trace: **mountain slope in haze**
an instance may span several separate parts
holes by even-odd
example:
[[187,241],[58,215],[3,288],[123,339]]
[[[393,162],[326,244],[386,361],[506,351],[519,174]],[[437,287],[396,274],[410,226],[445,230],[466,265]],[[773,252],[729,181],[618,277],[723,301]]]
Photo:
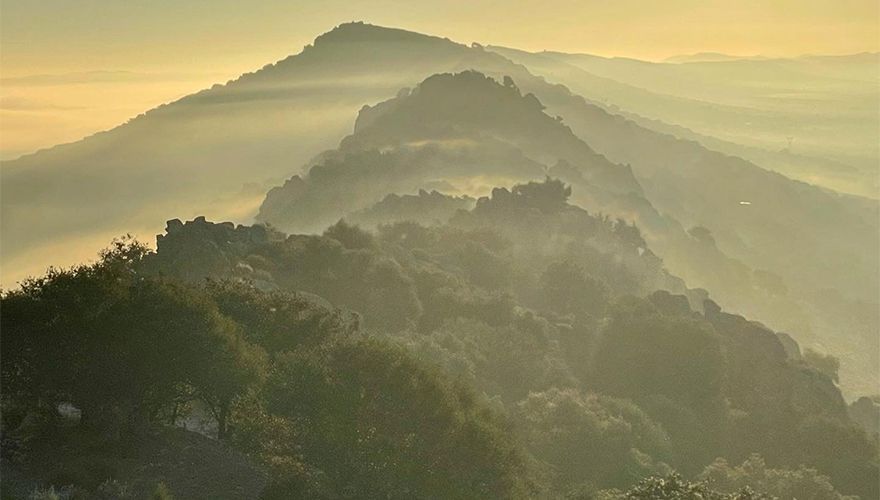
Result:
[[[666,463],[685,474],[694,474],[720,455],[736,463],[758,452],[777,468],[805,464],[831,474],[840,490],[875,497],[873,447],[848,419],[845,404],[830,375],[815,368],[792,341],[740,316],[724,313],[699,290],[678,289],[683,295],[652,291],[683,285],[667,274],[633,226],[592,214],[567,202],[574,191],[555,179],[494,189],[469,209],[461,210],[448,222],[424,226],[391,218],[372,232],[339,221],[320,235],[282,235],[257,240],[246,235],[264,228],[170,220],[168,233],[160,236],[155,261],[166,276],[184,276],[189,280],[251,276],[266,288],[308,291],[362,314],[360,323],[378,337],[395,338],[421,359],[473,386],[516,420],[509,432],[522,438],[539,463],[545,462],[551,491],[570,491],[573,484],[593,483],[583,488],[625,487],[632,479],[666,469]],[[830,438],[841,442],[832,447],[814,446]],[[628,400],[623,407],[607,396]]]
[[497,178],[508,184],[540,178],[552,167],[562,165],[580,176],[586,195],[585,202],[590,208],[609,207],[630,197],[641,197],[641,188],[628,167],[612,164],[579,139],[563,124],[544,113],[542,104],[532,95],[522,95],[513,82],[502,85],[480,73],[465,72],[431,76],[410,92],[402,92],[397,98],[361,110],[353,134],[343,139],[338,150],[322,154],[304,177],[295,176],[282,187],[271,190],[257,217],[287,231],[309,229],[315,224],[324,225],[354,211],[365,208],[390,193],[415,191],[439,183],[458,184],[463,191],[483,178]]
[[[815,152],[805,153],[794,133],[784,137],[778,135],[787,128],[781,123],[767,123],[761,137],[765,139],[775,134],[776,138],[769,142],[757,142],[748,139],[741,141],[735,132],[738,127],[759,128],[759,123],[770,119],[781,120],[785,113],[781,111],[770,111],[752,103],[744,105],[698,99],[688,95],[672,95],[591,73],[586,69],[553,53],[531,53],[509,48],[491,46],[491,50],[528,67],[530,71],[564,85],[610,112],[624,116],[646,128],[697,141],[717,151],[742,157],[790,177],[844,192],[876,198],[880,192],[880,181],[875,168],[865,168],[870,161],[863,161],[862,167]],[[800,120],[814,127],[816,120],[825,120],[833,113],[826,109],[822,112]],[[870,127],[876,117],[866,116],[867,120],[858,119],[858,125]],[[837,133],[839,123],[825,123],[825,127]],[[638,82],[647,85],[651,82]]]
[[[2,165],[2,250],[5,274],[18,268],[41,248],[56,242],[61,249],[39,264],[49,264],[72,252],[65,236],[85,237],[93,232],[151,231],[156,221],[203,212],[214,218],[247,220],[262,200],[262,186],[289,177],[351,130],[352,119],[363,105],[384,101],[436,73],[476,69],[500,81],[509,74],[524,95],[534,94],[550,117],[560,115],[573,134],[611,164],[628,165],[644,196],[633,198],[604,191],[601,209],[636,219],[669,269],[693,286],[708,286],[726,307],[802,336],[844,359],[844,381],[861,373],[859,391],[873,390],[875,354],[876,323],[878,228],[876,202],[842,196],[791,180],[743,160],[713,152],[697,143],[654,132],[597,107],[559,85],[552,85],[497,53],[411,32],[354,23],[341,26],[320,37],[303,52],[236,80],[152,111],[112,131]],[[523,144],[511,150],[508,138],[484,137],[479,164],[465,165],[468,178],[485,167],[488,176],[500,171],[543,177],[545,167],[557,167],[552,175],[575,174],[564,164],[544,163]],[[357,176],[365,163],[406,172],[413,161],[406,155],[454,156],[459,148],[443,143],[432,150],[365,152],[365,161],[342,162],[342,170]],[[707,229],[713,238],[692,237],[686,248],[663,241],[661,230],[670,219],[687,229],[697,226]],[[414,193],[418,186],[377,186],[368,195],[374,202],[391,193]],[[362,194],[343,191],[318,203],[337,203]],[[715,268],[714,262],[744,263],[746,272],[733,274],[734,267]],[[705,245],[700,255],[719,255],[696,263],[691,246]]]
[[702,62],[709,62],[726,61],[742,59],[760,59],[760,56],[750,57],[737,56],[716,52],[700,52],[692,54],[684,54],[665,58],[663,61],[673,63]]
[[132,229],[149,234],[158,230],[154,222],[178,215],[205,213],[236,220],[248,220],[255,211],[264,191],[261,185],[278,180],[350,131],[352,118],[362,105],[392,97],[401,87],[414,84],[433,73],[455,69],[470,50],[443,39],[352,23],[320,36],[299,54],[240,78],[156,108],[112,130],[2,164],[2,242],[5,282],[24,277],[20,269],[38,273],[50,264],[67,264],[82,257],[71,255],[71,244],[45,252],[61,238],[71,239],[93,234],[97,241]]
[[[711,244],[760,273],[762,285],[742,287],[736,280],[711,280],[711,271],[698,271],[688,253],[672,251],[656,241],[654,245],[669,269],[686,280],[690,286],[704,286],[739,311],[765,321],[779,329],[799,332],[800,340],[841,357],[848,388],[855,393],[876,391],[875,373],[880,365],[877,310],[878,306],[878,240],[880,208],[875,200],[842,195],[787,178],[746,161],[712,151],[695,142],[648,130],[627,119],[609,113],[560,86],[550,86],[539,80],[524,78],[516,81],[522,90],[535,93],[551,114],[560,114],[575,133],[611,161],[630,165],[653,206],[688,227],[706,227],[712,235]],[[762,294],[766,272],[781,278],[782,288],[770,284],[773,290]]]
[[[478,61],[489,75],[511,75],[524,93],[535,93],[550,114],[563,116],[565,123],[594,149],[615,162],[629,164],[646,190],[655,190],[646,197],[661,196],[655,206],[685,226],[709,227],[716,248],[750,266],[757,275],[736,276],[693,261],[690,252],[673,252],[659,241],[654,244],[670,268],[694,286],[703,286],[714,291],[727,304],[782,329],[801,332],[801,337],[844,358],[845,373],[856,392],[873,390],[873,373],[878,361],[874,349],[862,349],[877,343],[877,321],[871,312],[877,302],[876,255],[877,209],[874,201],[842,196],[793,181],[737,158],[715,153],[693,142],[650,131],[592,105],[561,86],[550,85],[495,54]],[[738,204],[760,198],[759,206]],[[770,283],[781,276],[782,288]],[[655,188],[662,181],[672,186]]]
[[[559,85],[551,85],[504,58],[477,46],[470,64],[499,80],[505,75],[511,75],[522,92],[536,95],[550,115],[562,116],[565,124],[594,150],[617,163],[630,165],[652,205],[661,213],[669,215],[686,228],[703,227],[710,229],[712,248],[745,264],[751,271],[730,272],[693,259],[693,254],[658,240],[653,244],[672,271],[692,285],[710,289],[727,305],[784,330],[799,332],[802,340],[843,358],[845,378],[856,393],[873,390],[879,350],[865,347],[878,344],[877,302],[878,264],[878,209],[876,201],[844,196],[789,179],[744,160],[713,152],[697,143],[647,129],[593,105]],[[649,236],[653,233],[647,221],[638,221]]]
[[[240,202],[232,219],[245,219],[258,202],[257,197],[237,196],[245,183],[263,183],[286,176],[345,133],[356,108],[393,96],[401,87],[413,85],[436,72],[474,68],[497,78],[510,73],[525,92],[533,92],[554,113],[562,114],[578,135],[588,131],[599,133],[614,120],[589,124],[590,128],[579,130],[577,120],[566,116],[571,96],[563,88],[549,86],[501,56],[433,37],[356,23],[344,25],[320,37],[300,54],[231,83],[186,98],[153,111],[113,131],[3,165],[3,254],[7,261],[66,232],[93,231],[98,227],[131,230],[137,220],[147,223],[145,211],[165,213],[167,204],[177,208],[175,215],[198,211],[211,212]],[[631,158],[617,157],[594,138],[585,137],[594,149],[616,161],[636,165]],[[617,128],[618,143],[626,144],[628,131]],[[656,151],[645,151],[639,161],[657,156]]]
[[[286,231],[316,230],[313,225],[329,224],[341,217],[351,217],[390,193],[410,193],[424,188],[460,194],[490,178],[507,185],[552,175],[573,184],[576,202],[592,211],[622,217],[636,222],[651,245],[693,287],[695,283],[714,292],[724,304],[737,310],[757,310],[777,321],[786,310],[790,317],[786,328],[800,333],[799,337],[813,343],[826,338],[827,332],[813,333],[803,313],[808,308],[802,298],[788,294],[784,279],[761,268],[753,268],[727,255],[708,230],[691,231],[667,212],[656,210],[625,166],[615,165],[596,153],[564,124],[543,112],[543,104],[530,94],[523,95],[512,80],[503,85],[475,72],[432,76],[415,89],[401,92],[398,97],[360,111],[355,133],[343,139],[338,149],[322,154],[313,161],[305,175],[294,177],[269,192],[258,217]],[[850,358],[846,374],[864,373],[871,361],[863,359],[853,364]],[[854,328],[850,340],[856,344],[870,340],[870,334],[859,335]],[[860,375],[847,381],[852,382],[865,379]]]
[[[848,296],[876,300],[877,292],[876,232],[878,227],[877,201],[841,195],[792,180],[736,157],[727,156],[707,149],[698,143],[651,131],[590,104],[582,98],[562,91],[540,93],[528,80],[519,84],[523,90],[535,92],[550,112],[560,114],[576,134],[612,161],[630,165],[651,201],[661,210],[690,225],[701,225],[710,229],[721,246],[754,266],[779,272],[794,283],[808,284],[811,289],[828,286],[847,290]],[[821,267],[798,277],[801,269],[826,263],[828,267]],[[734,209],[750,206],[752,213]],[[759,218],[744,219],[745,213]],[[739,205],[740,200],[752,205]]]
[[875,112],[880,104],[879,78],[880,53],[868,53],[843,56],[809,56],[787,59],[743,59],[675,64],[649,62],[623,58],[605,58],[591,55],[544,52],[542,56],[585,70],[595,77],[601,77],[666,96],[672,96],[705,103],[711,106],[691,110],[668,107],[660,108],[661,114],[653,116],[626,102],[617,102],[622,107],[632,107],[631,111],[679,124],[722,139],[772,150],[789,149],[793,152],[837,161],[860,169],[871,182],[876,197],[877,178],[875,168],[880,158],[880,150],[876,138],[880,132],[880,116]]

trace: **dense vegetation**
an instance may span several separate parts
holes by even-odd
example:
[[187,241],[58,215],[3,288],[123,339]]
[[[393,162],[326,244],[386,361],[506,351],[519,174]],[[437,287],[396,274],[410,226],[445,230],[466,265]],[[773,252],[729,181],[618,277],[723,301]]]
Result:
[[[876,387],[846,376],[877,365],[876,203],[825,192],[612,115],[491,51],[407,32],[352,23],[320,37],[300,55],[159,109],[103,136],[23,160],[4,170],[4,185],[26,186],[15,194],[63,216],[35,230],[41,211],[3,215],[23,237],[3,246],[19,252],[52,228],[71,232],[95,219],[140,221],[137,207],[196,193],[216,201],[218,190],[282,174],[344,132],[355,108],[361,107],[354,132],[265,196],[254,226],[171,219],[152,250],[132,239],[118,240],[93,264],[53,270],[3,293],[0,303],[3,495],[80,497],[335,498],[824,499],[880,498],[880,400],[875,394],[846,404],[841,391]],[[83,212],[64,210],[64,205],[118,185],[112,196]],[[135,172],[173,172],[177,185],[125,177]],[[294,109],[304,109],[326,120],[305,132]],[[67,192],[83,184],[72,164],[97,169],[80,193]],[[45,172],[61,172],[52,189],[37,189]],[[314,82],[335,82],[348,92],[330,91]],[[240,197],[216,202],[234,212]],[[149,155],[149,166],[122,162]]]
[[[841,498],[842,494],[877,497],[877,441],[852,422],[835,382],[833,362],[786,346],[790,339],[736,315],[725,313],[703,291],[689,289],[663,269],[634,226],[585,211],[566,202],[572,190],[558,180],[497,189],[440,225],[393,221],[370,232],[340,220],[321,235],[286,235],[268,227],[171,220],[154,253],[135,243],[118,242],[97,264],[51,273],[4,294],[2,305],[3,432],[27,456],[27,438],[57,426],[57,405],[71,405],[82,412],[76,426],[110,451],[127,441],[201,415],[209,420],[208,432],[259,465],[268,475],[267,498],[359,496],[401,498],[550,497],[654,498],[660,490],[703,491],[703,498],[759,498],[751,490],[785,498]],[[433,211],[439,201],[423,195],[406,202],[414,214]],[[30,415],[45,415],[40,431],[21,424],[34,420]],[[672,475],[673,470],[693,478],[694,484]]]
[[257,218],[290,232],[317,232],[341,218],[375,224],[358,214],[390,193],[407,193],[433,188],[448,194],[484,194],[495,184],[510,185],[542,178],[547,173],[574,186],[573,202],[582,207],[636,223],[655,254],[662,256],[666,267],[693,287],[709,289],[721,304],[784,331],[796,332],[799,342],[843,358],[841,386],[849,398],[876,392],[875,373],[880,365],[877,314],[876,260],[878,223],[876,206],[868,201],[841,197],[760,169],[742,160],[707,150],[698,144],[647,131],[629,122],[593,108],[582,99],[537,81],[520,70],[496,80],[474,71],[431,76],[411,90],[405,89],[394,98],[361,110],[353,133],[306,165],[305,171],[268,192]]
[[[263,293],[244,283],[216,282],[199,287],[145,275],[145,252],[142,246],[119,244],[96,265],[55,272],[3,297],[3,335],[4,435],[43,415],[45,429],[19,429],[18,438],[38,437],[53,428],[57,404],[71,405],[81,412],[76,427],[94,438],[94,446],[125,456],[125,445],[160,426],[180,423],[197,403],[211,413],[216,437],[259,460],[271,473],[266,498],[315,497],[337,498],[354,492],[369,497],[522,497],[532,490],[523,455],[511,442],[502,417],[476,403],[475,395],[416,363],[403,349],[382,340],[359,335],[354,318],[296,295],[281,292]],[[17,452],[27,457],[26,438]]]

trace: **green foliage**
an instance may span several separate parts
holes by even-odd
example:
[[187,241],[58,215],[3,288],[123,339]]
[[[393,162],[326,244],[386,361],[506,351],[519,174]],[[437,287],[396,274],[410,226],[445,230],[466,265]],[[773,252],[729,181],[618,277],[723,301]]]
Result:
[[404,328],[417,320],[422,309],[411,278],[406,275],[399,263],[375,251],[364,249],[347,249],[337,240],[327,237],[303,237],[289,240],[276,247],[262,249],[261,254],[275,261],[275,276],[278,283],[285,288],[312,292],[330,300],[335,304],[363,312],[366,316],[368,326],[395,330]]
[[609,290],[603,283],[587,275],[582,267],[570,261],[564,261],[549,265],[540,278],[543,294],[547,302],[547,307],[560,313],[565,314],[599,316],[603,313],[608,301]]
[[416,195],[399,195],[392,193],[387,195],[379,202],[365,209],[348,216],[352,221],[370,226],[379,226],[385,224],[405,222],[412,222],[427,225],[441,224],[447,222],[456,211],[461,209],[466,210],[471,209],[476,200],[468,196],[454,196],[446,195],[435,190],[427,191],[420,189]]
[[518,198],[518,202],[536,209],[545,214],[550,214],[562,211],[567,208],[567,201],[572,192],[571,186],[567,186],[560,180],[547,177],[543,183],[537,182],[531,182],[524,184],[520,184],[514,187],[511,192],[512,196]]
[[803,353],[803,358],[806,363],[828,377],[836,383],[839,382],[839,376],[840,360],[829,354],[823,354],[807,347]]
[[83,424],[115,433],[134,431],[146,421],[155,420],[164,408],[190,398],[202,398],[219,416],[224,414],[232,400],[248,386],[258,382],[265,370],[262,350],[248,343],[233,322],[222,316],[212,302],[198,290],[176,283],[138,278],[133,272],[143,254],[138,244],[119,246],[104,255],[99,264],[54,272],[3,296],[3,380],[9,382],[11,393],[30,406],[67,402],[81,409]]
[[[203,288],[137,274],[143,258],[129,259],[130,247],[120,246],[95,265],[57,272],[2,297],[4,379],[19,389],[9,394],[29,406],[66,401],[82,410],[83,424],[99,432],[118,430],[120,440],[131,440],[127,423],[142,417],[143,425],[164,423],[162,416],[190,400],[199,399],[207,405],[218,427],[218,436],[261,461],[274,476],[266,497],[347,495],[354,490],[372,496],[464,497],[483,496],[515,498],[528,496],[534,491],[524,456],[510,438],[504,419],[482,407],[468,390],[445,382],[437,373],[423,368],[405,351],[380,340],[357,338],[357,319],[297,295],[282,292],[264,293],[242,282],[207,282]],[[86,476],[76,472],[55,479],[95,489],[114,473]],[[67,363],[52,365],[52,356],[64,354]],[[97,471],[93,462],[87,471]]]
[[846,500],[854,497],[845,496],[836,491],[828,477],[821,474],[815,469],[801,466],[796,470],[774,469],[767,466],[763,458],[757,454],[751,456],[740,465],[731,467],[726,460],[719,458],[709,466],[699,475],[699,479],[712,486],[712,488],[725,493],[733,493],[749,488],[783,500],[799,499],[822,500]]
[[651,302],[633,298],[618,301],[610,313],[610,322],[602,335],[595,370],[599,386],[610,394],[633,398],[652,396],[665,396],[694,409],[711,411],[719,404],[725,372],[720,338],[711,326],[698,320],[661,314]]
[[336,336],[346,336],[358,329],[358,316],[347,314],[337,309],[331,309],[319,301],[304,294],[279,291],[264,292],[246,283],[230,281],[212,281],[205,284],[205,291],[217,305],[220,312],[237,323],[246,338],[251,342],[260,346],[270,354],[293,350],[305,346],[315,346]]
[[654,476],[644,479],[628,490],[622,493],[609,492],[598,498],[620,500],[772,500],[774,497],[754,492],[748,488],[732,493],[722,493],[713,489],[704,482],[690,482],[675,473],[664,477]]
[[528,395],[529,391],[539,391],[548,387],[571,387],[578,383],[570,374],[557,344],[550,336],[551,327],[546,321],[532,315],[526,314],[515,317],[508,325],[489,325],[477,320],[461,318],[448,321],[437,329],[427,334],[412,333],[403,339],[407,346],[423,361],[440,366],[446,373],[469,383],[484,393],[511,405]]
[[[776,334],[762,326],[722,311],[713,302],[705,302],[705,314],[691,309],[706,298],[705,291],[686,289],[662,270],[662,264],[647,248],[640,230],[631,223],[591,214],[566,202],[571,193],[564,183],[548,180],[493,191],[469,211],[460,210],[448,224],[428,227],[396,220],[372,234],[339,222],[322,236],[293,236],[244,245],[220,246],[234,270],[236,261],[245,262],[272,287],[313,293],[363,314],[365,324],[379,336],[383,327],[422,361],[475,388],[499,409],[520,416],[518,403],[533,394],[576,390],[613,401],[629,400],[636,412],[669,437],[662,449],[644,450],[634,427],[621,426],[606,457],[627,473],[581,473],[594,457],[569,451],[565,461],[539,438],[542,419],[518,419],[516,435],[525,440],[540,469],[552,472],[563,466],[571,468],[553,489],[624,487],[645,475],[664,471],[665,463],[687,474],[697,474],[717,456],[740,460],[757,451],[780,466],[796,468],[803,463],[830,475],[835,486],[846,480],[845,492],[870,492],[865,481],[845,472],[849,467],[870,478],[872,442],[855,434],[847,438],[859,458],[846,459],[846,450],[820,446],[817,453],[804,453],[802,430],[811,417],[830,418],[844,435],[850,427],[840,393],[829,378],[789,357]],[[247,292],[235,285],[208,285],[222,312],[245,326],[246,337],[276,355],[286,351],[308,358],[302,348],[316,349],[356,328],[357,316],[309,312],[307,295]],[[337,477],[301,450],[264,451],[276,464],[291,463],[288,486],[315,492],[331,492]],[[260,403],[251,422],[262,422],[282,436],[310,432],[304,418],[291,419]],[[627,294],[649,292],[655,287],[667,287],[685,295],[656,291],[643,300]],[[601,444],[607,433],[584,434],[582,441]],[[316,381],[332,376],[319,370]],[[303,304],[283,309],[284,301]]]
[[266,389],[266,409],[271,414],[307,424],[297,440],[303,457],[326,474],[328,482],[336,492],[354,491],[368,497],[433,497],[437,498],[486,497],[521,497],[527,495],[531,489],[523,458],[511,443],[501,419],[479,406],[468,391],[447,384],[435,374],[422,368],[403,351],[376,340],[353,340],[335,343],[322,350],[287,354],[279,358],[277,368]]
[[[209,411],[221,438],[265,467],[270,479],[264,498],[367,496],[442,498],[564,496],[575,498],[649,498],[753,498],[744,485],[781,496],[810,491],[877,496],[877,443],[852,424],[836,382],[836,359],[784,347],[778,335],[762,325],[725,312],[701,290],[690,290],[666,273],[634,224],[589,213],[568,203],[570,187],[550,178],[491,192],[468,211],[459,210],[449,223],[429,226],[395,220],[372,233],[340,220],[321,235],[284,235],[265,227],[170,221],[154,255],[136,243],[119,241],[98,264],[50,273],[2,296],[3,434],[66,401],[83,411],[82,425],[119,438],[143,428],[180,421],[198,399]],[[719,483],[690,483],[668,473],[673,470]],[[113,474],[75,480],[96,487]],[[747,457],[757,451],[773,468]],[[729,467],[716,456],[745,464]],[[357,166],[340,159],[343,170]]]
[[525,430],[527,443],[533,452],[548,462],[555,476],[553,484],[568,485],[583,481],[608,487],[626,487],[634,480],[652,474],[664,474],[672,471],[664,462],[670,456],[669,435],[634,403],[596,394],[582,394],[574,389],[561,390],[553,388],[540,393],[532,393],[517,405],[516,415],[521,427]]
[[874,498],[880,496],[880,466],[878,462],[877,442],[866,438],[864,431],[845,421],[824,417],[812,416],[805,419],[798,425],[796,434],[798,446],[793,446],[788,451],[799,462],[816,468],[831,477],[834,484],[841,492],[848,494],[856,494],[863,498]]
[[346,249],[366,249],[373,248],[375,245],[372,234],[362,230],[359,227],[347,224],[344,220],[340,219],[335,225],[331,226],[324,232],[324,236],[328,237],[340,242]]

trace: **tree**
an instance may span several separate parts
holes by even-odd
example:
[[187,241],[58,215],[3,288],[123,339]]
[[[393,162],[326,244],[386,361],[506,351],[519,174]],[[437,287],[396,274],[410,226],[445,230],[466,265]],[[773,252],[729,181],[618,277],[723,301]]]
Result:
[[217,305],[220,312],[240,326],[241,331],[248,341],[263,348],[271,355],[295,350],[304,347],[314,347],[336,337],[352,335],[358,329],[358,316],[332,308],[327,303],[301,293],[280,291],[265,292],[241,281],[209,281],[206,285],[206,291]]
[[574,386],[578,383],[570,373],[557,344],[551,340],[551,326],[542,318],[526,313],[511,320],[510,324],[500,325],[490,325],[478,320],[461,318],[447,321],[437,329],[428,333],[415,332],[405,339],[407,345],[422,361],[441,368],[450,375],[473,384],[476,389],[507,404],[513,404],[534,391],[539,391],[551,386],[568,387]]
[[337,223],[325,230],[324,236],[337,240],[347,249],[368,249],[375,247],[375,242],[372,234],[361,229],[357,226],[348,224],[345,220],[340,219]]
[[536,208],[546,214],[551,214],[563,210],[567,205],[567,201],[571,194],[571,186],[567,186],[560,180],[547,177],[544,182],[531,182],[524,184],[519,184],[513,187],[512,192],[513,196],[524,206]]
[[663,395],[696,409],[714,408],[721,398],[725,364],[719,337],[710,324],[690,318],[662,315],[653,304],[642,299],[630,297],[619,300],[612,309],[609,323],[603,334],[597,357],[596,373],[601,387],[610,394],[626,397],[638,397],[652,395]]
[[753,454],[739,466],[732,467],[722,458],[717,459],[699,475],[698,479],[707,483],[717,490],[726,493],[733,493],[748,488],[781,499],[842,500],[851,499],[836,491],[829,478],[816,470],[802,465],[795,470],[768,468],[762,456]]
[[706,482],[693,482],[686,480],[679,475],[674,473],[665,477],[653,476],[642,480],[637,484],[623,493],[613,491],[600,494],[601,498],[609,500],[656,500],[660,499],[667,500],[773,500],[773,497],[755,492],[748,488],[732,493],[724,493],[714,490]]
[[838,373],[840,366],[840,360],[832,355],[828,354],[823,354],[810,348],[805,348],[803,355],[804,362],[821,373],[827,376],[836,383],[840,382]]
[[138,430],[145,423],[159,419],[164,410],[194,397],[203,398],[216,412],[221,432],[225,432],[225,417],[232,400],[261,378],[264,368],[262,349],[247,342],[235,323],[221,315],[212,301],[198,288],[164,280],[139,277],[137,271],[146,252],[136,243],[118,243],[94,265],[77,267],[66,271],[53,271],[44,277],[26,282],[22,289],[4,294],[0,311],[2,319],[3,379],[12,389],[11,393],[30,406],[70,403],[81,410],[83,424],[119,438],[124,431]]
[[603,313],[608,301],[609,295],[608,288],[600,281],[588,275],[582,267],[571,261],[567,260],[550,264],[543,273],[540,280],[543,293],[546,300],[546,305],[552,310],[565,314],[598,316]]
[[880,498],[880,465],[878,465],[878,452],[876,440],[867,438],[864,431],[849,422],[823,417],[811,416],[801,422],[796,430],[796,441],[791,446],[796,449],[788,451],[793,455],[792,463],[801,463],[815,468],[829,476],[838,490],[845,494],[854,494],[864,498]]
[[642,248],[646,248],[647,245],[638,227],[633,223],[631,224],[622,219],[618,218],[613,226],[613,232],[620,240],[624,245],[632,249]]
[[596,487],[603,488],[628,486],[634,479],[657,473],[664,474],[672,471],[664,462],[670,456],[669,437],[664,430],[632,402],[596,394],[583,394],[575,389],[563,390],[552,388],[543,392],[530,394],[516,406],[516,418],[526,437],[526,442],[534,453],[548,462],[556,476],[554,484],[569,485],[585,481]]
[[350,339],[332,343],[318,350],[308,350],[280,355],[276,369],[268,382],[266,393],[266,409],[269,413],[306,426],[299,436],[300,450],[306,461],[324,472],[337,492],[354,492],[365,497],[465,498],[470,497],[513,498],[528,496],[533,490],[524,458],[508,437],[502,419],[477,403],[470,392],[450,384],[417,363],[403,350],[374,339]]
[[593,377],[599,390],[615,397],[631,398],[670,433],[674,445],[675,457],[672,464],[687,473],[696,473],[710,460],[720,453],[726,424],[726,408],[724,400],[725,360],[722,350],[721,339],[710,324],[691,317],[662,314],[650,301],[626,296],[613,306],[609,322],[600,334]]

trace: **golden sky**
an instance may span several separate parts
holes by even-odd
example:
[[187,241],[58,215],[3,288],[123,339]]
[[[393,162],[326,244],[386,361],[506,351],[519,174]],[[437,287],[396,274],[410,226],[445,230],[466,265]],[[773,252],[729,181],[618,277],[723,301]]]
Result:
[[[807,53],[837,54],[880,50],[879,0],[666,0],[662,1],[608,0],[382,0],[369,2],[357,0],[0,0],[0,160],[111,127],[149,108],[296,53],[318,35],[345,21],[358,20],[444,36],[465,43],[476,41],[533,50],[553,50],[650,59],[707,51],[744,55],[792,56]],[[49,79],[34,75],[60,75]]]

